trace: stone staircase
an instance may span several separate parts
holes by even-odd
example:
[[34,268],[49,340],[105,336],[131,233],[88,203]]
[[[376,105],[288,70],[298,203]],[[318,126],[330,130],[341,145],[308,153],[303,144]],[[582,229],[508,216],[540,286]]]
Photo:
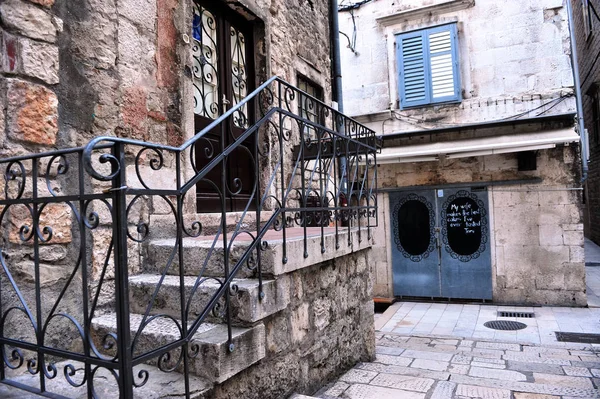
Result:
[[[230,343],[227,325],[221,310],[209,313],[194,335],[188,347],[187,371],[189,386],[189,398],[202,399],[217,397],[244,397],[246,390],[257,384],[254,378],[265,373],[274,373],[281,380],[272,392],[253,392],[250,397],[274,397],[285,392],[285,364],[292,365],[303,350],[309,325],[297,326],[299,332],[281,331],[282,337],[298,341],[290,349],[285,338],[272,338],[279,333],[274,327],[306,316],[306,323],[314,323],[315,331],[326,331],[330,318],[326,312],[316,312],[322,304],[315,304],[315,319],[308,320],[309,303],[318,302],[325,292],[338,285],[344,292],[359,289],[366,280],[366,265],[359,269],[359,265],[310,269],[316,274],[313,279],[306,279],[306,270],[314,265],[343,257],[370,247],[369,239],[361,240],[356,232],[341,231],[338,238],[339,246],[336,250],[323,252],[321,242],[329,248],[336,248],[335,228],[328,228],[322,238],[319,234],[322,228],[307,228],[305,241],[304,228],[288,229],[285,245],[279,232],[270,231],[264,236],[269,245],[260,253],[263,267],[262,298],[255,272],[243,266],[231,284],[237,288],[230,290],[232,338]],[[130,334],[133,341],[146,314],[146,324],[134,343],[134,357],[142,356],[144,363],[134,366],[134,384],[140,384],[148,374],[147,381],[133,390],[135,399],[172,399],[185,397],[184,362],[179,362],[181,333],[179,325],[182,316],[180,298],[181,289],[188,297],[196,284],[198,275],[203,276],[188,312],[190,326],[221,287],[216,278],[222,278],[223,250],[209,237],[183,238],[184,277],[179,276],[176,262],[163,274],[163,269],[173,255],[175,240],[162,238],[148,241],[143,253],[140,272],[129,277]],[[103,348],[102,354],[115,356],[116,350],[103,339],[117,331],[117,315],[111,312],[97,315],[92,321],[93,339],[97,348]],[[85,387],[73,387],[60,377],[48,381],[46,389],[69,398],[86,397]],[[115,385],[98,381],[115,381],[107,369],[99,368],[94,388],[100,397],[113,397]],[[0,386],[0,397],[9,399],[38,398],[35,394]],[[231,251],[230,260],[234,266],[252,242],[240,240]],[[13,377],[18,384],[34,385],[38,376],[27,373]],[[84,366],[82,362],[72,360],[56,363],[58,371],[72,366],[82,371]],[[157,351],[170,343],[174,349],[166,356],[157,356]],[[359,311],[341,310],[342,317],[361,317]],[[354,282],[338,281],[338,275],[353,275]],[[338,304],[344,309],[351,306],[351,298]],[[204,260],[211,249],[213,253],[205,267]],[[300,289],[297,285],[301,274],[304,278]],[[317,351],[319,345],[312,342],[310,347]],[[298,308],[298,297],[302,297],[303,304]],[[289,254],[288,262],[283,262],[284,255]],[[353,331],[357,322],[345,331]],[[313,360],[315,354],[305,355]],[[251,367],[260,363],[260,368]]]
[[[308,228],[307,255],[302,257],[304,242],[304,229],[289,229],[286,244],[287,253],[295,254],[284,265],[282,261],[284,250],[280,233],[270,230],[265,237],[269,244],[265,250],[261,250],[261,260],[263,276],[261,297],[256,271],[242,265],[232,282],[230,301],[233,346],[229,346],[227,325],[222,314],[211,312],[200,326],[192,339],[196,355],[188,364],[188,369],[196,385],[206,387],[195,397],[210,397],[211,388],[216,384],[221,384],[264,358],[266,341],[264,320],[287,308],[290,302],[290,280],[287,273],[315,263],[315,257],[322,259],[333,258],[337,252],[322,253],[320,245],[320,228]],[[198,281],[198,275],[202,276],[187,313],[190,325],[202,311],[220,288],[219,279],[223,280],[224,258],[222,242],[211,237],[183,238],[183,279],[179,275],[178,255],[173,256],[176,239],[162,238],[149,241],[146,247],[140,274],[130,276],[129,284],[131,336],[133,340],[147,311],[148,321],[135,344],[134,356],[151,352],[179,339],[181,335],[177,322],[181,320],[180,285],[182,280],[186,299],[190,295]],[[116,331],[116,313],[108,313],[95,318],[92,323],[96,343],[99,348],[103,337]],[[339,237],[340,246],[337,256],[365,246],[365,242],[360,243],[355,234],[348,243],[348,232],[342,231]],[[252,242],[251,240],[238,240],[232,246],[230,252],[230,270],[234,267]],[[155,368],[159,358],[155,356],[147,361],[155,374],[166,374]],[[177,348],[165,364],[167,369],[175,363],[179,354]],[[324,236],[325,246],[335,247],[334,234]],[[180,364],[171,374],[182,373],[184,365]],[[163,270],[171,257],[173,262],[167,271]],[[149,377],[148,384],[153,384],[154,375]],[[152,307],[148,308],[154,296]],[[160,282],[159,291],[155,292]]]
[[[265,328],[263,320],[286,308],[290,300],[288,279],[280,278],[262,280],[262,298],[259,288],[259,280],[254,276],[255,272],[243,265],[231,283],[230,298],[232,341],[230,346],[227,326],[224,322],[224,312],[222,301],[200,326],[193,337],[190,349],[194,353],[188,364],[189,373],[196,377],[195,383],[210,387],[216,384],[221,384],[265,357]],[[130,276],[129,283],[131,336],[133,341],[144,318],[144,314],[148,312],[146,323],[135,343],[134,356],[147,354],[181,338],[180,328],[177,323],[181,320],[180,286],[179,265],[175,261],[163,276],[164,269],[172,255],[175,239],[161,239],[148,242],[147,255],[142,263],[142,273]],[[188,326],[194,322],[221,287],[219,280],[223,280],[223,246],[211,239],[185,238],[183,242],[184,269],[183,284],[186,300],[190,295],[201,277],[188,311]],[[92,325],[98,346],[107,333],[116,333],[117,320],[115,312],[94,318]],[[230,255],[230,269],[234,266],[251,243],[247,241],[233,246]],[[176,348],[164,365],[168,370],[177,361],[180,351]],[[153,357],[147,363],[155,367],[159,361],[158,357]],[[183,373],[183,364],[178,364],[174,373]],[[264,254],[268,257],[273,256],[268,249]],[[153,376],[149,376],[148,383],[152,384]],[[204,259],[209,259],[204,268]],[[210,392],[209,387],[202,392]],[[149,304],[155,298],[149,310]]]

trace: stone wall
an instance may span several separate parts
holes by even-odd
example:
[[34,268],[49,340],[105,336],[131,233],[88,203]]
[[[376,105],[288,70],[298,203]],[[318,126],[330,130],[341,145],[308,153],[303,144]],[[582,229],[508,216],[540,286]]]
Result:
[[290,303],[287,308],[265,320],[266,334],[266,358],[221,385],[215,387],[208,397],[227,398],[286,398],[294,392],[311,394],[358,362],[374,358],[375,342],[373,319],[372,285],[370,277],[371,269],[370,250],[367,249],[295,271],[281,277],[289,280]]
[[[193,64],[190,44],[192,13],[192,0],[0,0],[1,27],[0,138],[0,158],[84,145],[96,136],[117,136],[177,146],[194,135],[193,90],[190,71]],[[215,390],[215,395],[222,397],[282,397],[294,392],[311,392],[358,361],[371,359],[374,354],[373,314],[368,250],[355,253],[297,271],[283,277],[290,280],[291,306],[266,321],[266,359]],[[326,103],[331,101],[329,2],[325,0],[259,0],[221,1],[254,23],[255,42],[256,85],[274,74],[295,85],[299,73],[322,87]],[[86,211],[98,213],[98,226],[80,231],[67,204],[49,205],[42,214],[40,225],[53,225],[53,245],[40,245],[40,277],[43,294],[43,314],[47,314],[72,271],[75,276],[68,293],[70,299],[61,301],[59,311],[76,315],[85,299],[80,282],[80,271],[74,272],[75,259],[80,255],[81,238],[86,237],[85,255],[91,281],[98,281],[105,260],[109,265],[99,306],[114,302],[114,261],[108,254],[111,240],[110,211],[100,203],[94,203]],[[20,225],[29,224],[27,211],[18,207],[3,226],[4,246],[10,269],[19,281],[25,300],[34,303],[35,292],[32,247],[18,237]],[[169,206],[140,200],[138,209],[134,209],[132,218],[147,221],[149,214],[168,213]],[[167,157],[161,171],[151,171],[153,179],[171,186],[174,179],[173,160]],[[54,336],[61,341],[46,344],[71,349],[78,335],[68,333],[65,321]],[[144,260],[139,244],[129,241],[129,269],[135,274]],[[54,169],[50,180],[56,189],[75,193],[78,188],[73,181],[61,178]],[[15,293],[3,289],[3,305],[18,303]],[[14,338],[35,340],[15,327]],[[28,320],[22,317],[7,322],[16,327],[26,324]],[[128,186],[139,185],[130,165]],[[86,190],[100,189],[97,182],[85,181]],[[26,187],[25,197],[31,197],[32,187]],[[39,181],[39,187],[45,187],[46,181]],[[51,195],[46,190],[38,195]]]
[[[0,5],[1,19],[0,158],[68,147],[83,146],[96,136],[117,136],[177,146],[194,135],[192,67],[192,46],[189,39],[192,28],[193,0],[81,0],[1,0]],[[273,75],[278,75],[293,84],[297,84],[297,75],[301,74],[322,86],[326,102],[331,100],[331,74],[329,16],[328,0],[309,1],[261,0],[223,2],[254,24],[256,76],[252,77],[255,86]],[[163,168],[157,172],[144,165],[141,171],[166,188],[173,188],[175,179],[174,159],[167,154]],[[110,226],[104,225],[99,228],[94,248],[107,247]],[[155,214],[168,214],[170,209],[158,200],[144,204],[146,211]],[[192,214],[195,209],[193,190],[186,198],[186,211]],[[190,164],[185,162],[184,172],[188,177],[193,172]],[[134,178],[127,182],[131,186],[141,186]],[[139,248],[132,246],[132,253],[139,253]],[[207,225],[220,223],[212,218]],[[300,139],[294,136],[290,147]],[[129,175],[136,176],[131,167]]]
[[[190,72],[193,64],[190,38],[192,27],[192,0],[88,0],[77,2],[66,0],[7,0],[1,2],[2,21],[2,82],[0,101],[0,136],[2,143],[0,155],[10,156],[59,147],[84,145],[95,136],[119,136],[177,146],[194,135],[192,81]],[[322,86],[326,101],[331,101],[329,2],[325,0],[313,1],[255,0],[223,2],[254,24],[256,76],[251,77],[255,86],[275,74],[293,84],[297,84],[297,73],[302,74]]]
[[[500,303],[586,306],[582,214],[580,206],[582,192],[577,190],[579,178],[579,152],[577,146],[572,145],[538,152],[537,171],[519,172],[516,154],[508,154],[393,165],[382,165],[379,169],[379,184],[381,188],[412,187],[420,188],[445,184],[462,183],[469,186],[480,181],[496,181],[541,178],[543,182],[536,184],[515,184],[489,187],[489,217],[491,229],[491,247],[493,286],[493,301]],[[378,260],[375,265],[374,295],[387,297],[393,296],[391,255],[385,246],[391,242],[389,222],[389,200],[387,194],[380,194],[380,228],[376,231],[373,258]]]
[[[433,1],[413,0],[403,1],[382,0],[362,5],[357,11],[340,13],[340,31],[351,36],[355,25],[357,30],[356,54],[342,47],[342,66],[345,109],[349,115],[365,116],[364,120],[376,122],[377,129],[381,134],[495,120],[533,110],[528,116],[532,117],[551,108],[551,113],[562,113],[576,109],[574,97],[559,99],[573,93],[573,80],[570,62],[570,49],[566,7],[562,0],[537,0],[515,1],[478,0],[474,2],[454,2],[475,5],[458,7],[442,12],[438,11],[409,15],[391,23],[383,23],[376,19],[399,12],[445,2],[438,0]],[[437,25],[456,21],[458,25],[459,64],[462,87],[462,101],[458,104],[448,104],[400,110],[397,82],[398,71],[396,64],[395,34]],[[339,36],[343,44],[348,42],[345,37]]]
[[[579,61],[579,71],[581,83],[581,90],[583,97],[583,110],[585,126],[588,130],[590,153],[589,173],[586,185],[586,196],[585,213],[586,235],[597,243],[600,243],[600,162],[600,124],[593,120],[593,108],[592,96],[596,86],[600,81],[600,62],[595,58],[600,50],[600,37],[597,30],[586,38],[583,22],[582,1],[572,1],[574,23]],[[596,0],[589,0],[589,2],[596,10],[600,10],[600,2]]]

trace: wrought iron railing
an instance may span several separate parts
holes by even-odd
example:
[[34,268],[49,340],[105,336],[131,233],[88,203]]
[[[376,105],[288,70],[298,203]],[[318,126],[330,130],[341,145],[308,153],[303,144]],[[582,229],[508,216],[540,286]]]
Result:
[[[353,235],[363,240],[377,223],[377,184],[376,155],[379,142],[372,131],[276,77],[272,78],[180,147],[162,145],[115,137],[98,137],[86,146],[0,160],[4,173],[4,198],[0,199],[2,237],[0,281],[0,348],[4,366],[0,371],[0,379],[4,383],[50,397],[101,396],[112,383],[109,397],[133,398],[134,391],[151,379],[151,372],[139,365],[155,363],[161,371],[183,371],[186,398],[190,396],[189,361],[200,355],[192,337],[205,322],[218,316],[227,326],[232,351],[230,295],[236,290],[233,280],[240,271],[251,272],[260,283],[260,298],[263,299],[261,254],[270,247],[264,235],[277,230],[283,246],[283,263],[288,262],[287,246],[290,229],[300,230],[306,258],[309,254],[309,230],[317,229],[321,252],[326,252],[325,235],[335,235],[335,246],[352,245]],[[132,323],[129,278],[149,266],[148,247],[154,239],[172,235],[171,246],[163,263],[154,266],[158,278],[140,320]],[[155,301],[169,273],[180,277],[177,317],[157,311]],[[207,242],[204,259],[195,259],[194,285],[190,292],[184,286],[184,276],[190,273],[184,256],[187,239]],[[196,214],[194,192],[199,183],[212,189],[221,206],[219,214]],[[159,323],[167,323],[177,332],[176,338],[147,347],[141,344],[143,335]],[[233,175],[230,162],[241,153],[251,162],[253,181],[247,182]],[[101,331],[93,326],[97,316],[116,313],[114,331]],[[238,196],[244,201],[240,211],[228,223],[227,200]],[[233,118],[242,118],[252,126],[239,134],[233,131]],[[299,116],[298,101],[319,117],[312,121]],[[217,282],[217,288],[209,298],[199,295],[204,284]],[[53,391],[54,383],[61,378],[70,390]],[[221,276],[206,271],[218,263]],[[233,257],[233,245],[243,250]],[[95,380],[102,374],[102,385]],[[253,118],[246,113],[254,109]]]

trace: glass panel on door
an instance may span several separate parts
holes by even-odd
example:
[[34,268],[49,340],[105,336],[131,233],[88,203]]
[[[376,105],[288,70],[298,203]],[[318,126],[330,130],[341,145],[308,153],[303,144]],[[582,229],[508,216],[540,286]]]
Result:
[[390,193],[390,202],[392,233],[391,245],[392,249],[393,281],[394,296],[440,297],[439,262],[435,225],[436,221],[435,200],[432,190],[415,193]]
[[[193,25],[192,29],[193,41],[192,46],[193,66],[195,134],[201,131],[232,108],[239,104],[254,87],[253,62],[252,25],[226,5],[213,2],[197,0],[194,4]],[[228,212],[255,208],[254,202],[249,204],[256,177],[255,152],[254,139],[249,139],[239,144],[226,160],[226,164],[221,163],[212,168],[201,182],[196,185],[197,212]],[[217,127],[207,132],[194,148],[195,167],[197,171],[209,164],[216,155],[235,142],[254,121],[251,104],[245,104]],[[225,210],[222,203],[223,197],[225,201]]]
[[194,114],[214,120],[221,114],[219,104],[219,50],[217,42],[217,21],[215,16],[209,11],[203,7],[196,4],[194,7],[193,28],[193,42],[192,46],[193,58],[194,109]]
[[442,297],[453,298],[478,299],[492,299],[492,284],[488,218],[487,212],[488,206],[488,195],[487,190],[475,191],[463,188],[459,189],[444,190],[444,196],[439,198],[441,210],[440,218],[443,247],[441,251],[441,269]]

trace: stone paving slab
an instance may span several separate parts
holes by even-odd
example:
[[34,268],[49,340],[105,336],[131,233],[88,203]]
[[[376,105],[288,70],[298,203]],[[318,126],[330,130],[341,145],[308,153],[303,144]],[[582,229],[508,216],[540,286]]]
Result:
[[370,386],[371,385],[355,384],[348,388],[343,394],[343,398],[354,399],[370,399],[374,398],[381,399],[397,399],[401,398],[406,399],[425,399],[425,394],[421,393],[389,388]]
[[461,397],[473,398],[492,399],[511,399],[511,391],[504,389],[491,388],[476,386],[459,384],[456,390],[456,396]]
[[423,378],[381,373],[371,381],[370,385],[388,387],[397,389],[414,391],[427,393],[436,380]]
[[335,381],[318,392],[313,396],[323,399],[343,398],[348,399],[447,399],[469,399],[473,398],[490,399],[549,399],[600,398],[600,368],[599,363],[600,347],[555,348],[541,345],[456,338],[445,338],[422,336],[400,336],[393,333],[376,332],[377,358],[374,362],[361,363]]
[[441,361],[434,360],[420,359],[416,359],[412,362],[411,367],[429,370],[438,371],[446,371],[450,363]]
[[441,381],[437,383],[437,384],[434,390],[430,399],[441,399],[452,398],[453,393],[456,387],[455,383],[447,381]]

